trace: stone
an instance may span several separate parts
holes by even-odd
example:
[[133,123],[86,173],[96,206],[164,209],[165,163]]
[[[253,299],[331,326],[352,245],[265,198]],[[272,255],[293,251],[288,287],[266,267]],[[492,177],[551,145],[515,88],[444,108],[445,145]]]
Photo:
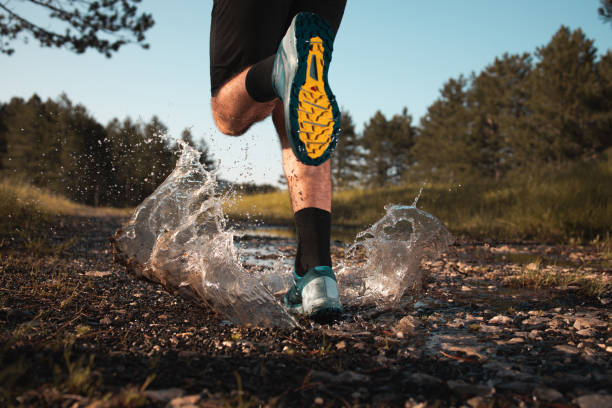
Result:
[[477,396],[466,400],[467,405],[472,408],[489,408],[494,405],[493,404],[492,400],[490,398],[486,398],[481,396]]
[[358,343],[353,344],[353,348],[357,349],[358,350],[365,350],[367,346],[365,343],[361,342],[356,342]]
[[370,377],[366,375],[358,373],[348,370],[336,375],[328,372],[316,370],[311,370],[309,376],[311,381],[315,382],[319,381],[325,383],[335,383],[339,384],[354,383],[366,383],[370,381]]
[[484,396],[491,395],[495,392],[494,388],[485,385],[477,384],[473,384],[467,383],[461,380],[448,380],[447,383],[448,387],[457,395],[460,397],[465,398],[476,396]]
[[484,348],[481,346],[467,346],[455,345],[446,343],[442,343],[441,345],[443,349],[453,352],[460,352],[464,353],[468,356],[473,356],[479,359],[486,359],[486,356],[480,352]]
[[396,333],[401,332],[405,336],[414,333],[417,328],[421,325],[421,321],[417,317],[411,316],[405,316],[397,322],[394,328]]
[[601,320],[596,318],[582,317],[578,317],[575,321],[573,327],[577,330],[592,328],[596,329],[597,328],[607,328],[607,323]]
[[106,271],[88,271],[84,274],[87,276],[94,277],[103,277],[108,276],[112,274],[112,272]]
[[491,324],[500,324],[507,325],[512,323],[513,319],[507,316],[501,315],[497,315],[489,320],[488,323]]
[[196,404],[200,401],[201,397],[198,393],[194,395],[190,395],[182,397],[178,397],[171,400],[166,406],[166,408],[197,408]]
[[503,330],[501,327],[497,326],[482,324],[480,324],[479,331],[483,333],[488,333],[493,334],[502,332]]
[[167,388],[169,389],[153,390],[148,390],[144,391],[144,395],[148,398],[153,402],[167,402],[173,399],[184,396],[185,390],[178,388]]
[[573,346],[562,344],[564,345],[555,345],[553,348],[564,353],[571,354],[577,354],[579,353],[579,349]]
[[342,340],[335,345],[336,349],[341,350],[347,349],[346,348],[346,341]]
[[522,325],[527,326],[534,326],[534,328],[536,328],[545,327],[550,320],[550,318],[544,317],[534,316],[532,316],[522,321]]
[[597,331],[593,328],[586,328],[584,329],[579,330],[576,332],[579,336],[586,337],[594,337],[597,335]]
[[543,401],[550,402],[555,402],[563,400],[564,396],[560,392],[555,389],[546,387],[536,387],[533,392],[534,396]]
[[406,376],[406,380],[410,383],[424,388],[438,388],[443,385],[443,381],[436,377],[424,373],[420,373],[412,373]]
[[585,395],[574,399],[574,403],[577,404],[581,408],[612,408],[612,395],[606,394],[591,394],[589,395]]
[[417,402],[413,399],[412,398],[408,400],[407,400],[404,405],[404,408],[427,408],[428,405],[427,402]]

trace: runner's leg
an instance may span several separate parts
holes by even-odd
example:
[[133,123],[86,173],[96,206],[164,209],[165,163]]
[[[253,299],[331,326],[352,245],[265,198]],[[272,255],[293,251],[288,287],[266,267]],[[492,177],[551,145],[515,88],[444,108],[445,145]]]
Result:
[[[259,0],[214,0],[211,18],[210,48],[212,108],[214,121],[224,134],[235,135],[244,134],[253,123],[263,120],[270,115],[275,106],[274,97],[270,98],[272,57],[275,53],[287,27],[286,23],[291,2],[286,0],[266,0],[265,5]],[[247,82],[255,85],[247,88]],[[248,75],[252,66],[255,71]],[[246,88],[251,90],[251,95]]]
[[279,101],[272,115],[273,121],[280,138],[283,162],[283,170],[287,179],[290,196],[295,219],[298,244],[295,266],[297,274],[301,276],[314,266],[331,266],[330,245],[332,185],[331,178],[331,161],[327,161],[319,166],[311,166],[301,163],[295,156],[287,138],[285,129],[283,107]]

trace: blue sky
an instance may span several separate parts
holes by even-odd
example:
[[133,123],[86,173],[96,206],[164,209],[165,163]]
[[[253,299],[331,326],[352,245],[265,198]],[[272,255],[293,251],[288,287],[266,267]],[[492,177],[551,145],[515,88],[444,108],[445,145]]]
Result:
[[[580,28],[592,39],[601,54],[612,47],[612,25],[602,23],[597,14],[598,0],[468,0],[419,1],[411,0],[349,0],[336,42],[329,75],[332,88],[340,104],[350,112],[359,130],[378,109],[389,117],[407,107],[417,123],[428,107],[437,97],[442,84],[451,77],[479,71],[505,52],[514,53],[530,52],[547,43],[562,24],[574,29]],[[0,55],[0,101],[7,102],[13,95],[28,98],[35,92],[43,98],[56,98],[64,91],[73,102],[82,103],[103,124],[115,117],[148,120],[156,113],[168,127],[170,135],[176,137],[187,126],[197,138],[203,137],[208,143],[215,158],[221,161],[220,176],[229,180],[275,183],[282,171],[279,145],[270,120],[257,124],[245,135],[239,138],[224,136],[215,129],[210,110],[209,43],[211,1],[185,0],[181,1],[143,0],[143,10],[153,13],[156,23],[148,33],[149,51],[136,46],[127,46],[110,60],[92,51],[79,56],[64,50],[40,48],[35,42],[16,44],[16,53],[11,57]]]

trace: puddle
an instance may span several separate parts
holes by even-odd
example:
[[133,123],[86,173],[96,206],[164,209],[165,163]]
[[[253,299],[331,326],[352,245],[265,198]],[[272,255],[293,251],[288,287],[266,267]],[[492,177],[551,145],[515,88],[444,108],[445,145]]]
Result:
[[[279,238],[296,239],[296,233],[293,227],[274,225],[265,225],[257,227],[240,229],[235,231],[235,234],[241,236],[243,235],[249,237]],[[332,226],[331,235],[331,240],[334,241],[346,244],[350,244],[354,242],[356,235],[362,230],[359,228]]]

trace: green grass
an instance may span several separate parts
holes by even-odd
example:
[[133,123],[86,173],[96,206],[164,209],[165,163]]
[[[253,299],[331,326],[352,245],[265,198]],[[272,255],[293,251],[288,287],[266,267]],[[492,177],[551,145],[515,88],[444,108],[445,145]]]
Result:
[[[611,242],[612,210],[612,151],[608,151],[602,159],[573,164],[562,169],[537,169],[509,175],[502,181],[486,179],[461,185],[427,184],[419,201],[418,207],[438,217],[453,233],[483,239],[535,240],[557,242]],[[413,183],[372,189],[356,189],[334,193],[333,205],[333,224],[362,228],[368,226],[384,215],[384,205],[389,204],[412,204],[422,184]],[[226,208],[229,217],[236,220],[254,219],[270,224],[281,224],[292,225],[293,220],[287,191],[240,196]]]

